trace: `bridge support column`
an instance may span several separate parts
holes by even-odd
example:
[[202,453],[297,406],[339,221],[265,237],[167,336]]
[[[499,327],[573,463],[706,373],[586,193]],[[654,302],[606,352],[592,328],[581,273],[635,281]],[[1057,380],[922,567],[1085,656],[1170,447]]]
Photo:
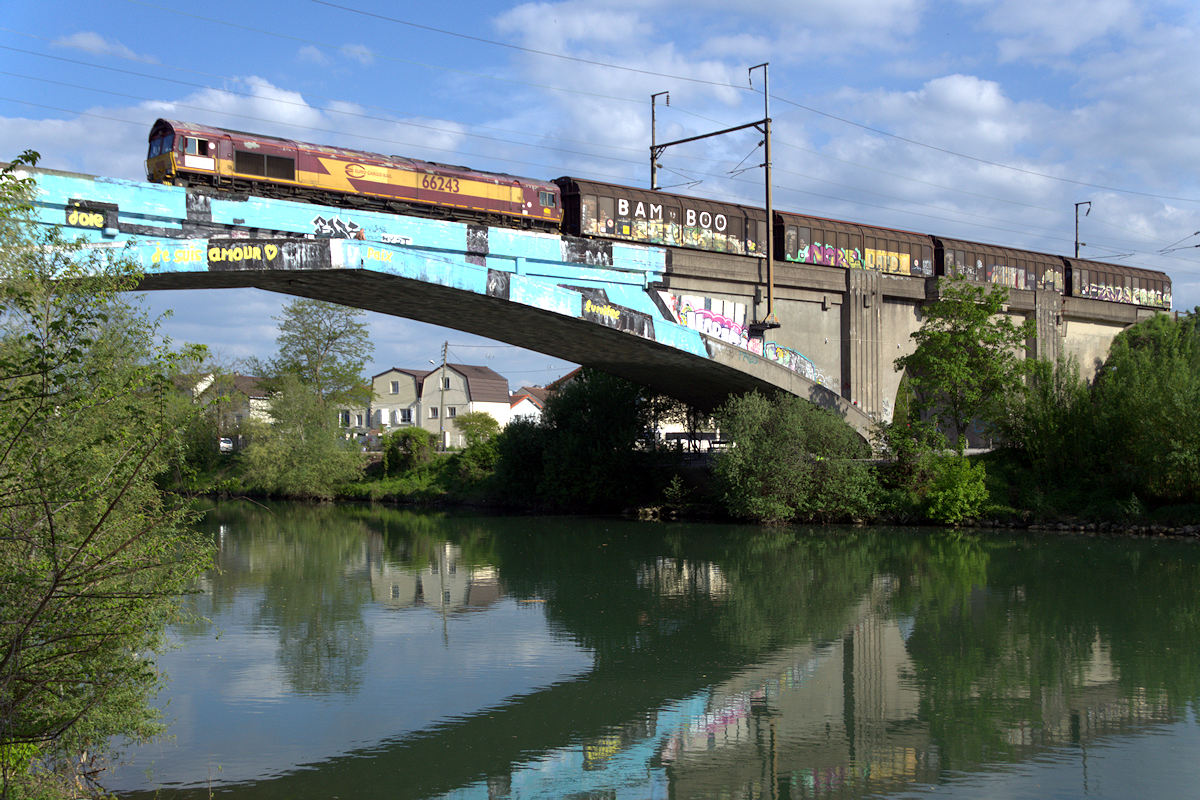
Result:
[[1055,363],[1063,352],[1062,346],[1063,342],[1061,320],[1063,300],[1062,295],[1049,290],[1036,290],[1035,295],[1036,338],[1030,354],[1039,359]]
[[[842,309],[842,395],[873,419],[880,419],[883,403],[880,376],[882,353],[882,307],[881,274],[871,270],[850,269],[846,271],[846,294]],[[890,362],[881,368],[891,369]]]

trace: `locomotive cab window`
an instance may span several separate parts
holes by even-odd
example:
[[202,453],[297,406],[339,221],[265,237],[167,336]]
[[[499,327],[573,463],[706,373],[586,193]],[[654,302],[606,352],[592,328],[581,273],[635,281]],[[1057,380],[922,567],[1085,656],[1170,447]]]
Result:
[[156,138],[150,142],[148,157],[153,158],[164,153],[169,153],[173,146],[173,137],[170,135],[165,135]]
[[209,140],[193,137],[185,137],[185,154],[207,156],[209,153],[210,144]]
[[544,207],[555,207],[555,199],[553,193],[544,191],[539,191],[539,202]]

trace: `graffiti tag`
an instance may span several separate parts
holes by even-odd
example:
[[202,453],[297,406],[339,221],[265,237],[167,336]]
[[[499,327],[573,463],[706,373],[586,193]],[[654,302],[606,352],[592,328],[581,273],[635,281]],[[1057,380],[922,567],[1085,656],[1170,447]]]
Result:
[[327,219],[319,215],[312,220],[314,235],[327,238],[365,239],[365,233],[361,227],[351,220],[342,221],[337,215]]

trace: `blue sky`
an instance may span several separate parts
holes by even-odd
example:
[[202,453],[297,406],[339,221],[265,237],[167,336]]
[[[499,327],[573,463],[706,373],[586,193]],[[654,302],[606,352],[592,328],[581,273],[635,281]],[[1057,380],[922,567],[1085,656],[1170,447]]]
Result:
[[[1084,256],[1164,270],[1172,276],[1176,309],[1200,306],[1200,104],[1200,7],[1193,2],[1113,0],[949,0],[767,0],[731,5],[713,0],[401,3],[376,0],[308,0],[171,4],[155,0],[13,3],[0,20],[0,158],[34,147],[48,167],[140,180],[149,125],[161,116],[545,178],[567,174],[647,186],[650,93],[670,91],[670,106],[657,109],[661,141],[755,121],[764,112],[760,69],[748,84],[748,68],[770,61],[775,206],[808,213],[1057,253],[1074,250],[1075,203],[1091,201],[1079,224]],[[165,329],[177,340],[207,343],[225,361],[274,353],[274,319],[286,298],[250,290],[150,294],[151,309],[175,311]],[[426,364],[449,339],[452,360],[491,365],[515,386],[551,381],[572,365],[459,333],[372,313],[368,318],[377,350],[369,371]],[[703,179],[687,192],[761,205],[761,171],[730,175],[740,164],[761,161],[752,132],[668,150],[659,183]]]

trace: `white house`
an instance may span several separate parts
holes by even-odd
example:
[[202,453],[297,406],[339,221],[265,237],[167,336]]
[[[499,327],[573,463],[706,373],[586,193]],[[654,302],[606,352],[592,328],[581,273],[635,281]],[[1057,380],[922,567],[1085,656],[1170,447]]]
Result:
[[421,426],[440,435],[444,447],[465,447],[465,439],[454,425],[454,419],[460,414],[471,412],[485,412],[494,417],[502,428],[510,421],[510,398],[507,380],[488,367],[453,364],[445,364],[426,373],[421,389]]
[[465,440],[453,422],[461,414],[480,411],[490,414],[502,427],[508,423],[511,413],[511,402],[506,379],[488,367],[457,364],[447,364],[430,370],[418,369],[392,368],[371,377],[373,395],[371,405],[365,409],[343,409],[340,413],[340,423],[361,433],[384,433],[397,428],[417,426],[441,436],[444,447],[465,447]]
[[540,421],[548,393],[545,387],[530,387],[526,386],[511,395],[510,402],[510,420],[525,419],[533,421]]

